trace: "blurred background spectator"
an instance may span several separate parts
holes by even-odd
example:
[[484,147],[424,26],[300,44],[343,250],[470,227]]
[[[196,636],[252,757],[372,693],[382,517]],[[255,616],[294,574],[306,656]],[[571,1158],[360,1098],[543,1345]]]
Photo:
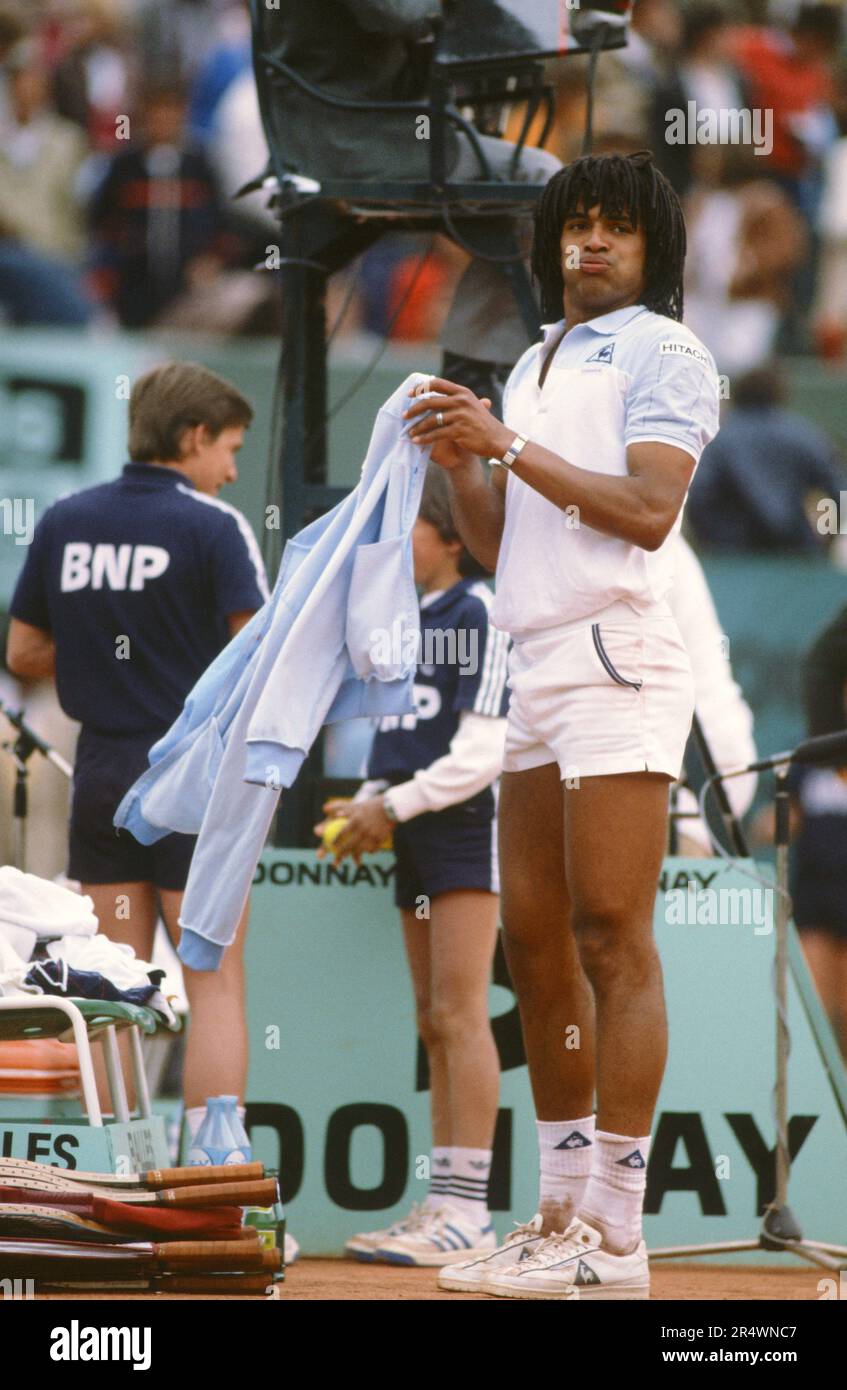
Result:
[[659,160],[658,143],[654,138],[658,91],[670,78],[679,49],[684,14],[675,0],[637,0],[633,10],[629,40],[626,48],[604,54],[598,64],[596,88],[596,127],[604,146],[615,145],[619,148],[653,148]]
[[832,3],[795,6],[788,33],[771,25],[740,27],[736,32],[733,49],[735,58],[748,81],[752,106],[773,112],[773,150],[762,160],[804,217],[809,233],[809,252],[792,280],[798,313],[788,320],[784,345],[791,352],[806,349],[805,318],[813,302],[819,244],[818,227],[825,158],[838,133],[834,109],[836,65],[841,55],[844,37],[841,5]]
[[116,0],[72,0],[66,22],[57,35],[59,56],[53,74],[54,101],[57,113],[78,125],[85,134],[92,150],[109,152],[117,147],[118,118],[129,109],[134,66],[125,11]]
[[206,59],[226,33],[232,9],[244,9],[232,0],[136,0],[134,8],[138,24],[138,37],[142,66],[146,73],[155,74],[160,81],[187,82],[201,70]]
[[0,309],[13,324],[85,325],[93,316],[93,307],[82,282],[81,265],[86,244],[81,172],[89,151],[86,138],[74,123],[57,114],[50,100],[49,78],[36,43],[20,37],[8,46],[3,61],[2,99],[0,109]]
[[732,52],[748,84],[753,106],[773,112],[773,150],[764,160],[809,221],[813,222],[819,203],[821,159],[837,134],[832,107],[834,95],[834,69],[843,39],[841,6],[833,3],[793,6],[794,18],[787,31],[770,24],[737,27],[732,40]]
[[841,68],[836,88],[835,111],[839,134],[838,138],[830,147],[823,166],[823,187],[818,222],[820,241],[814,321],[814,343],[821,357],[833,359],[843,358],[847,349],[847,69]]
[[93,272],[100,295],[116,314],[121,325],[134,330],[152,324],[236,331],[262,304],[270,290],[266,279],[247,270],[267,236],[254,245],[242,215],[234,214],[222,196],[217,177],[207,152],[187,135],[187,93],[178,83],[145,87],[137,120],[138,136],[125,151],[113,155],[92,199],[89,218],[93,236]]
[[4,191],[3,220],[8,230],[26,244],[68,263],[79,263],[84,247],[84,218],[77,187],[78,174],[88,152],[87,141],[77,125],[57,113],[50,103],[48,76],[33,45],[21,44],[7,63],[7,110],[0,155],[0,178]]
[[731,58],[733,30],[727,12],[721,5],[709,3],[690,6],[681,13],[679,35],[672,65],[668,65],[663,79],[654,92],[649,117],[650,146],[656,150],[659,165],[681,196],[687,192],[694,176],[693,160],[703,146],[687,143],[668,143],[665,137],[668,125],[668,113],[675,110],[688,111],[688,102],[694,102],[697,112],[747,109],[752,105],[747,85]]
[[225,218],[216,180],[205,153],[189,144],[185,131],[186,95],[178,84],[145,88],[138,121],[139,135],[128,148],[113,156],[91,202],[90,223],[95,242],[94,259],[98,288],[124,327],[137,328],[153,322],[186,289],[218,275],[226,259]]
[[791,290],[792,278],[807,253],[809,240],[804,221],[779,184],[770,177],[748,145],[694,146],[693,175],[685,202],[689,247],[685,286],[685,321],[713,352],[720,372],[731,374],[747,372],[772,356],[782,323],[794,306]]
[[816,503],[820,497],[838,499],[841,488],[847,487],[847,474],[830,438],[805,418],[786,408],[786,385],[777,367],[764,367],[748,373],[735,383],[732,404],[724,417],[718,435],[704,450],[690,490],[686,514],[687,523],[700,543],[711,548],[739,552],[822,552],[830,538],[817,527]]

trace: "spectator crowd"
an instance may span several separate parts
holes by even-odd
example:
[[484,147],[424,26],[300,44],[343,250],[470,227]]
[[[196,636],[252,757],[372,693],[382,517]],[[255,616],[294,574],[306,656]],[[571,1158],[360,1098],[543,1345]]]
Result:
[[[97,324],[139,328],[162,321],[237,333],[269,329],[267,285],[251,269],[264,258],[276,224],[261,193],[234,202],[235,191],[263,170],[267,156],[253,77],[247,5],[238,0],[0,0],[0,310],[11,323]],[[635,0],[628,48],[602,55],[598,67],[594,150],[650,148],[685,202],[690,236],[687,319],[731,374],[759,367],[777,350],[839,357],[847,352],[847,67],[840,5],[758,0]],[[412,274],[421,248],[408,238],[385,238],[364,257],[345,311],[346,327],[420,340],[433,337],[465,258],[446,238],[437,238],[423,275]],[[564,161],[578,153],[584,124],[584,60],[569,58],[548,65],[557,90],[556,119],[546,146]],[[704,119],[732,112],[753,113],[752,129],[702,137]],[[689,124],[682,139],[672,114],[683,112]]]
[[[777,363],[784,355],[816,357],[837,368],[847,357],[847,33],[840,4],[788,0],[635,0],[627,48],[601,54],[596,73],[594,151],[649,149],[684,201],[689,239],[685,320],[713,352],[727,386],[721,435],[704,455],[691,500],[689,527],[698,543],[727,550],[824,550],[835,542],[813,515],[816,496],[839,496],[842,465],[827,436],[792,413]],[[278,333],[280,320],[276,274],[257,274],[278,238],[278,225],[262,190],[235,199],[240,188],[265,170],[268,154],[257,99],[247,0],[0,0],[0,323],[133,330],[164,327],[228,334]],[[387,234],[329,283],[333,338],[356,332],[415,342],[435,339],[468,256],[444,235]],[[585,59],[572,57],[548,63],[557,101],[546,148],[565,162],[579,153],[585,121]],[[514,139],[523,113],[503,109],[499,133]]]

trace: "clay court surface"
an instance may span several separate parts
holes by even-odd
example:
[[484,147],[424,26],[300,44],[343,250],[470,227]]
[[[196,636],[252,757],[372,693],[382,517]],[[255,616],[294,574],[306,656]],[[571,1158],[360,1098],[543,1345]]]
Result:
[[[357,1264],[338,1259],[302,1259],[289,1269],[280,1291],[280,1301],[340,1300],[401,1301],[439,1300],[452,1301],[467,1299],[506,1302],[479,1295],[440,1292],[436,1287],[436,1271]],[[723,1266],[698,1266],[663,1263],[653,1266],[651,1273],[652,1299],[666,1301],[814,1301],[819,1299],[818,1282],[827,1275],[823,1269]],[[110,1294],[72,1295],[74,1300],[128,1299],[132,1294]],[[54,1294],[40,1297],[62,1300],[64,1295]],[[162,1295],[147,1295],[161,1302]]]

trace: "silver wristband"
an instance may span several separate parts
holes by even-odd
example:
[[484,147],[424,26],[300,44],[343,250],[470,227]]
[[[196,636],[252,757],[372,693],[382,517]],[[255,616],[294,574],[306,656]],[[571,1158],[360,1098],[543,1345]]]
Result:
[[516,435],[509,447],[501,458],[493,458],[490,460],[492,464],[497,464],[507,468],[511,468],[522,450],[528,442],[526,438],[520,435]]

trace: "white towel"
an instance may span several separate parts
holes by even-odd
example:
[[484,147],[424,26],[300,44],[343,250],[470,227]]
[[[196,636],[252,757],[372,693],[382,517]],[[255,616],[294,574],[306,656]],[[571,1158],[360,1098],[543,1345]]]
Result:
[[42,940],[58,937],[91,937],[98,931],[98,922],[91,897],[74,892],[63,886],[8,865],[0,868],[0,930],[13,945],[18,938],[15,948],[22,957],[25,952],[25,939],[20,937],[18,929],[25,929]]
[[38,940],[37,932],[27,927],[7,922],[0,921],[0,954],[4,946],[10,947],[22,961],[30,961]]
[[[14,945],[0,931],[0,997],[9,997],[23,994],[39,992],[30,987],[24,986],[23,982],[30,967],[17,951]],[[34,935],[26,932],[35,941]]]

